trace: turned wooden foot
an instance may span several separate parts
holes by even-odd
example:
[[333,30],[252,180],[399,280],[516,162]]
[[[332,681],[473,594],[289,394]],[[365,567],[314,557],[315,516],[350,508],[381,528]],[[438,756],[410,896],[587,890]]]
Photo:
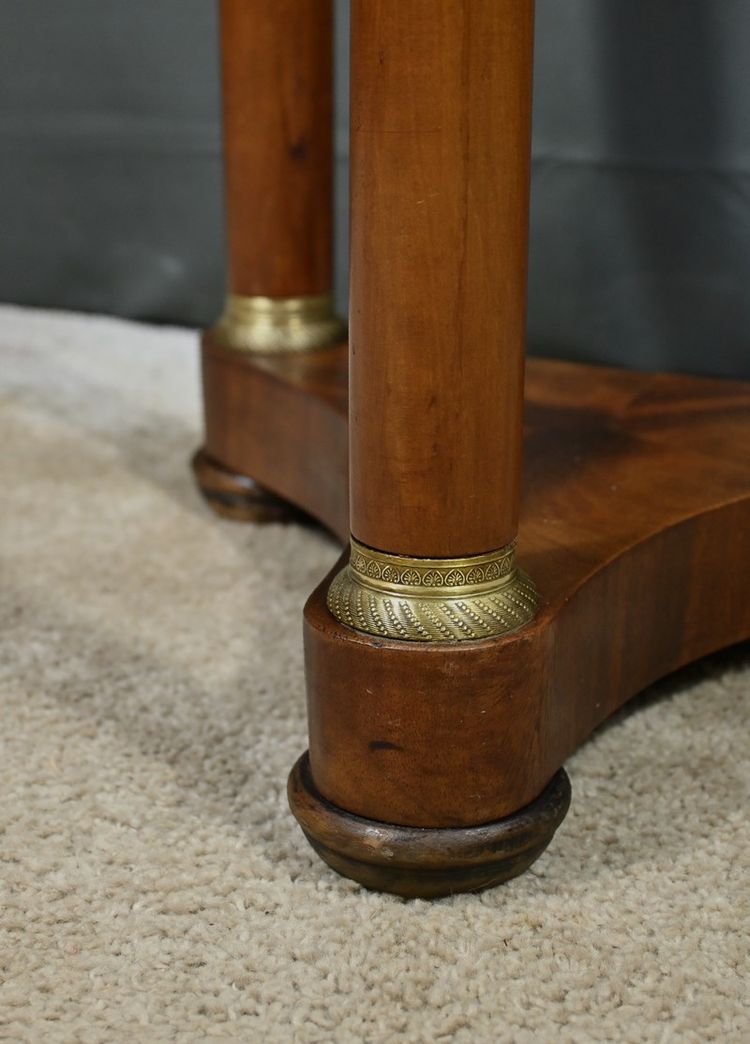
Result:
[[310,746],[289,777],[289,801],[309,841],[331,867],[368,887],[424,898],[484,888],[520,873],[545,849],[567,809],[571,790],[562,765],[601,722],[654,680],[706,654],[750,636],[750,385],[524,359],[533,28],[533,0],[352,0],[350,341],[348,353],[330,306],[330,0],[297,0],[282,18],[274,0],[222,0],[230,279],[228,310],[201,342],[207,441],[195,461],[199,482],[216,509],[258,517],[281,509],[265,490],[284,496],[335,532],[347,550],[309,599],[303,614]]
[[209,457],[201,448],[194,454],[191,463],[197,485],[209,506],[221,517],[236,521],[260,524],[309,521],[309,517],[285,499],[278,497],[247,476],[231,471]]
[[524,872],[544,851],[568,811],[571,789],[567,774],[561,769],[537,798],[518,812],[493,822],[471,827],[435,829],[398,826],[356,816],[330,803],[317,790],[310,771],[309,755],[305,754],[297,762],[289,776],[288,793],[291,808],[312,847],[332,869],[370,889],[392,893],[405,898],[438,898],[461,892],[476,892],[502,883]]

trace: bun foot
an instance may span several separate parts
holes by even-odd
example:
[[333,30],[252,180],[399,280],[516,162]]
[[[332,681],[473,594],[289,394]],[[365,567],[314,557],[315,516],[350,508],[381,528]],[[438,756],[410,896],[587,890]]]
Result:
[[332,869],[370,889],[387,892],[406,898],[437,898],[464,892],[476,892],[499,884],[524,872],[544,851],[568,810],[571,794],[570,781],[564,769],[560,769],[539,797],[518,812],[495,822],[467,828],[420,828],[391,825],[353,815],[329,803],[316,789],[310,771],[309,757],[306,752],[295,765],[289,777],[288,794],[291,808],[312,847]]
[[198,487],[209,506],[221,517],[241,522],[250,522],[258,524],[307,521],[307,516],[287,501],[275,495],[248,477],[229,470],[207,455],[201,448],[193,457],[191,463]]

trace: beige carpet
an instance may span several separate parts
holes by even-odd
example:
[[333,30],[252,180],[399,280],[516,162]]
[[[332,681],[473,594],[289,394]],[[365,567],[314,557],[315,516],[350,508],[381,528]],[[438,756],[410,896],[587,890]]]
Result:
[[306,743],[299,612],[304,598],[337,555],[333,544],[318,532],[289,527],[259,529],[216,520],[199,501],[186,466],[200,429],[195,337],[189,333],[89,318],[0,308],[1,634],[2,775],[0,781],[0,843],[3,895],[0,916],[0,1040],[31,1042],[185,1041],[346,1042],[748,1041],[748,938],[750,649],[733,650],[664,684],[596,736],[568,765],[574,792],[572,810],[549,851],[528,875],[496,891],[429,904],[373,895],[335,876],[312,855],[285,806],[285,774]]

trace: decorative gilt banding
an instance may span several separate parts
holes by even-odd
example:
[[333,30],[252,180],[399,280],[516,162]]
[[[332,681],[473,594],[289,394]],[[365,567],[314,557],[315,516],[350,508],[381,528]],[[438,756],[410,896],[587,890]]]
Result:
[[222,315],[212,332],[216,340],[226,348],[249,353],[268,353],[311,350],[340,340],[346,336],[346,326],[335,314],[331,295],[309,296],[289,298],[273,298],[254,296],[229,295]]
[[530,621],[538,607],[538,596],[532,581],[515,566],[515,543],[487,554],[457,559],[432,559],[397,556],[370,549],[352,538],[349,564],[333,579],[327,598],[328,608],[339,621],[355,630],[385,638],[423,642],[474,640],[496,636],[515,631]]

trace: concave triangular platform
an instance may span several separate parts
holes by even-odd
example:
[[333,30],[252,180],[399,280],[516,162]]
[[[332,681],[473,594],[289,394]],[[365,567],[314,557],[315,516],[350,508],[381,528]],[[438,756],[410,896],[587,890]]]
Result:
[[[592,663],[592,633],[605,631],[607,688],[618,693],[603,715],[655,678],[709,652],[750,635],[750,383],[630,371],[531,358],[527,362],[523,486],[518,558],[536,582],[545,602],[544,616],[559,615],[572,600],[591,602],[592,621],[578,617],[574,625]],[[347,459],[347,345],[307,353],[248,357],[211,345],[210,335],[204,339],[203,360],[206,413],[205,455],[224,474],[228,490],[235,474],[240,497],[249,478],[321,522],[346,543],[348,536]],[[584,598],[583,587],[597,587]]]
[[[506,639],[463,643],[432,652],[405,648],[408,644],[342,640],[325,607],[325,581],[311,597],[306,612],[309,644],[326,652],[307,661],[312,703],[318,691],[326,693],[326,714],[312,713],[310,763],[316,786],[329,802],[361,817],[409,827],[464,827],[499,821],[536,801],[569,755],[601,721],[654,680],[695,659],[750,636],[750,383],[658,375],[531,359],[527,368],[523,486],[517,558],[539,589],[543,604],[532,624]],[[239,497],[247,477],[321,521],[345,543],[348,536],[347,487],[347,345],[301,355],[247,358],[213,345],[208,334],[203,347],[206,441],[203,458],[229,490],[234,482]],[[398,714],[400,694],[414,689],[417,676],[431,713],[429,730],[410,729],[408,756],[379,772],[362,769],[365,739]],[[384,682],[376,704],[365,716],[343,683],[354,670],[375,671]],[[472,715],[456,715],[456,678],[472,677]],[[444,779],[435,763],[435,750],[450,751]],[[316,756],[322,749],[352,750],[332,760]],[[448,780],[467,780],[461,796]],[[440,679],[454,677],[450,691]],[[477,794],[468,810],[466,793]]]

